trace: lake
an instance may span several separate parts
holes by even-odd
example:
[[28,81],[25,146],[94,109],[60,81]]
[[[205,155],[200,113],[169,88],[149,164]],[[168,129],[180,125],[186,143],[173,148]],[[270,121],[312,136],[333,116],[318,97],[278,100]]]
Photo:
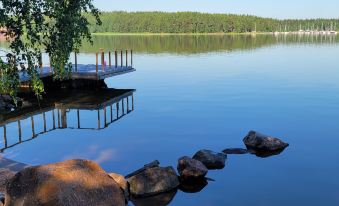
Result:
[[[339,204],[339,149],[339,80],[339,36],[304,36],[242,35],[218,36],[211,36],[94,36],[94,46],[86,43],[83,47],[79,56],[79,63],[95,63],[95,54],[99,49],[130,48],[134,49],[134,62],[135,72],[105,80],[108,87],[118,89],[123,92],[107,91],[116,100],[105,106],[106,110],[97,107],[105,93],[91,94],[92,99],[98,97],[98,103],[82,109],[80,115],[82,129],[78,129],[77,107],[64,108],[63,112],[67,115],[67,129],[53,129],[51,122],[53,113],[59,111],[52,107],[46,107],[47,130],[51,129],[29,141],[18,144],[3,151],[4,157],[28,164],[35,165],[49,163],[74,158],[83,158],[97,161],[106,171],[120,173],[125,175],[156,159],[164,166],[172,166],[176,168],[178,157],[191,156],[200,149],[210,149],[218,152],[228,148],[245,148],[242,140],[251,129],[278,137],[291,145],[279,155],[263,158],[251,154],[239,155],[228,155],[227,164],[223,170],[208,171],[208,177],[215,179],[198,193],[188,193],[178,190],[170,205],[240,205],[282,206],[291,205],[320,205],[333,206]],[[6,125],[7,145],[14,144],[18,141],[17,121]],[[23,140],[32,138],[31,119],[27,118],[21,122]],[[34,118],[35,134],[44,131],[42,114],[37,114]],[[114,117],[110,123],[110,105]],[[69,101],[77,98],[68,94]],[[115,105],[120,101],[119,108]],[[5,142],[1,141],[2,149]],[[125,105],[123,109],[121,100]]]

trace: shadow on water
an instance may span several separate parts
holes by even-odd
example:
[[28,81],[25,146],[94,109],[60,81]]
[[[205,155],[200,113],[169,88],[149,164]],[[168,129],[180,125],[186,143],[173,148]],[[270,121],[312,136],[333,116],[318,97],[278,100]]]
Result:
[[[3,144],[0,149],[1,153],[10,148],[29,141],[32,141],[40,135],[60,129],[77,129],[100,130],[107,128],[111,124],[119,120],[134,110],[134,89],[101,89],[97,90],[76,90],[57,92],[48,92],[41,102],[38,102],[34,96],[27,95],[21,96],[23,100],[22,108],[16,110],[3,113],[0,114],[0,126],[3,131]],[[97,119],[90,124],[90,126],[83,126],[82,121],[82,112],[92,112],[97,114]],[[11,144],[8,143],[7,133],[7,125],[15,125],[17,132],[17,138],[15,143]],[[30,130],[30,135],[27,139],[23,137],[23,130]],[[29,121],[29,124],[23,124],[24,121]],[[36,129],[39,127],[43,129],[40,130]],[[74,119],[72,114],[76,114]],[[36,125],[38,121],[41,125]]]

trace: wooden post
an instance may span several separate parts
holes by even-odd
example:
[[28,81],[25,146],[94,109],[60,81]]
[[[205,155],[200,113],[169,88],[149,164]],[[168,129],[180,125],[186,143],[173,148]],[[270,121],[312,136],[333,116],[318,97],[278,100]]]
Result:
[[132,94],[132,110],[134,110],[134,94]]
[[47,131],[46,118],[45,112],[43,112],[43,116],[44,128],[44,132],[46,132]]
[[122,100],[122,115],[126,114],[125,113],[124,100],[123,98]]
[[98,118],[98,128],[99,130],[101,125],[100,120],[100,110],[98,108],[97,112]]
[[101,59],[102,71],[105,71],[105,58],[103,49],[101,49]]
[[128,114],[130,110],[129,109],[129,97],[125,98],[127,99],[127,112]]
[[19,138],[19,142],[23,141],[22,140],[22,135],[21,122],[22,121],[18,120],[18,130]]
[[75,60],[75,70],[77,73],[77,52],[74,52]]
[[126,50],[126,67],[128,67],[128,50]]
[[56,126],[55,121],[55,110],[53,110],[52,113],[53,129],[56,129],[56,127],[55,124]]
[[133,67],[133,51],[131,49],[131,58],[130,56],[131,60],[131,67]]
[[106,113],[107,111],[105,106],[104,111],[104,127],[108,126],[107,125],[107,114]]
[[96,73],[98,73],[98,53],[96,53]]
[[35,131],[34,121],[34,117],[32,115],[31,118],[31,122],[32,132],[33,138],[36,136]]
[[57,112],[58,118],[58,128],[60,128],[60,112],[58,108]]
[[119,117],[119,102],[116,103],[117,115],[117,120]]
[[118,64],[118,57],[116,49],[115,51],[115,68],[117,68]]
[[111,66],[111,51],[109,51],[109,66],[111,69],[112,64]]
[[110,109],[110,114],[111,124],[113,121],[113,108],[111,104]]
[[80,129],[80,125],[81,127],[80,122],[80,111],[78,108],[77,113],[77,119],[78,125],[78,129]]
[[4,145],[6,149],[8,145],[7,142],[7,131],[6,126],[3,126],[4,130],[3,128],[4,134],[4,143],[6,145]]
[[67,113],[66,109],[61,109],[61,119],[62,127],[63,129],[67,128]]
[[121,49],[121,67],[123,67],[123,51]]

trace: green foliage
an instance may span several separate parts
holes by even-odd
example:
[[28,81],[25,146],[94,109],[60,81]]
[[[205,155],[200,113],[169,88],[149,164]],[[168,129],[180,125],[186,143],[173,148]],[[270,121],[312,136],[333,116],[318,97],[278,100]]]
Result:
[[28,64],[27,72],[31,79],[31,84],[34,92],[39,95],[44,91],[42,82],[37,71],[43,47],[50,56],[52,65],[56,79],[60,79],[67,78],[70,68],[69,63],[68,64],[70,53],[77,50],[81,45],[83,39],[91,40],[88,20],[82,14],[91,15],[96,23],[100,25],[99,12],[93,5],[91,0],[24,0],[20,1],[14,0],[0,0],[0,27],[7,28],[6,36],[10,41],[9,51],[6,56],[6,60],[0,60],[1,78],[4,82],[0,84],[2,93],[8,93],[15,95],[19,84],[18,79],[17,69],[19,62],[23,61]]
[[300,28],[304,30],[318,29],[319,30],[329,30],[337,25],[339,26],[339,19],[321,19],[299,20],[280,20],[269,18],[263,18],[254,16],[246,15],[218,14],[214,14],[191,12],[179,12],[175,13],[157,12],[134,12],[130,13],[126,12],[105,12],[100,15],[102,22],[102,26],[95,25],[95,19],[89,15],[85,15],[91,24],[90,29],[92,33],[108,32],[125,33],[240,33],[257,31],[258,32],[262,32],[285,31],[285,30],[298,31]]

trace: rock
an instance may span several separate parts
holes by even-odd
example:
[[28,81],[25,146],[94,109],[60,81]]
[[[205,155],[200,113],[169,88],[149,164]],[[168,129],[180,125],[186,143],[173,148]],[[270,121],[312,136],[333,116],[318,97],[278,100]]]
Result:
[[193,157],[193,159],[199,160],[201,162],[209,169],[221,169],[225,167],[225,163],[227,156],[226,154],[220,153],[216,153],[212,151],[208,150],[199,150]]
[[12,160],[1,157],[0,158],[0,192],[5,193],[6,191],[6,186],[9,180],[13,178],[17,172],[27,167],[29,167],[30,166],[22,163],[16,162]]
[[223,149],[223,153],[228,154],[246,154],[250,152],[246,149],[238,148],[229,148],[224,150]]
[[173,190],[168,192],[153,196],[141,198],[133,198],[133,196],[131,200],[134,206],[165,206],[169,205],[175,196],[177,192],[177,188]]
[[6,191],[6,186],[9,181],[10,180],[15,176],[15,172],[11,171],[7,169],[0,169],[0,191],[1,193],[5,193]]
[[289,146],[289,144],[288,144],[277,138],[276,138],[262,134],[259,133],[254,131],[250,131],[248,135],[245,137],[243,141],[249,150],[250,149],[258,151],[275,151],[282,150]]
[[185,156],[186,157],[183,157],[178,160],[178,164],[177,168],[179,173],[181,177],[185,179],[196,178],[200,178],[205,177],[206,173],[207,175],[208,170],[205,165],[201,162],[197,160],[193,159],[190,158]]
[[109,175],[119,186],[124,193],[126,201],[127,200],[129,199],[129,190],[128,183],[124,176],[123,176],[119,174],[113,173],[109,173]]
[[186,193],[197,193],[202,191],[208,184],[208,182],[206,178],[197,178],[195,179],[180,179],[180,184],[179,189],[182,191]]
[[172,167],[155,167],[151,168],[147,168],[132,177],[128,178],[128,182],[130,186],[130,195],[137,197],[145,197],[154,195],[172,190],[178,187],[179,181],[177,175],[175,171]]
[[125,206],[125,199],[123,193],[116,182],[101,168],[95,162],[84,160],[70,160],[64,162],[27,168],[17,173],[7,185],[6,202],[7,206],[21,205],[30,206],[47,206],[51,205],[56,206],[91,206],[95,205],[104,206]]

